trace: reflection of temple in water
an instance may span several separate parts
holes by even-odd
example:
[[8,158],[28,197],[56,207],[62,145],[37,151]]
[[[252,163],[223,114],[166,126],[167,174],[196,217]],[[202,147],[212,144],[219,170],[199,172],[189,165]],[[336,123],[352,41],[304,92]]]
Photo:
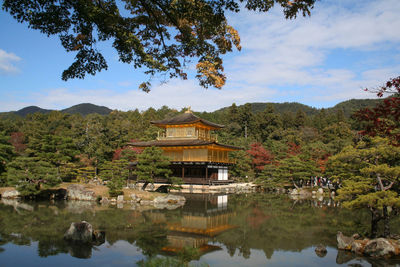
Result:
[[212,238],[225,231],[235,227],[229,224],[229,219],[235,214],[228,209],[228,195],[185,194],[187,200],[186,204],[181,210],[181,215],[178,220],[170,221],[166,218],[166,214],[161,211],[153,211],[148,215],[154,223],[166,223],[166,229],[169,230],[167,237],[168,241],[168,245],[162,249],[165,252],[177,252],[186,247],[199,249],[201,254],[221,249],[220,247],[208,244]]

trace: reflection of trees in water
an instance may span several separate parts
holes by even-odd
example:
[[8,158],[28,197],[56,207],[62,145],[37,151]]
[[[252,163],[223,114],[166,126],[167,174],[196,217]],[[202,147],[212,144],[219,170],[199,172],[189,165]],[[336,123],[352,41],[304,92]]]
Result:
[[338,230],[346,233],[350,235],[356,232],[363,234],[368,231],[368,226],[369,216],[368,212],[356,212],[336,207],[327,201],[321,202],[312,199],[308,200],[298,200],[294,206],[294,202],[283,195],[250,194],[245,198],[242,196],[230,196],[229,207],[235,209],[236,216],[232,219],[231,223],[239,227],[223,233],[216,238],[217,241],[226,245],[228,252],[231,256],[237,252],[239,256],[248,257],[250,252],[249,248],[263,250],[268,259],[272,257],[274,251],[279,250],[299,252],[309,247],[318,245],[320,243],[324,244],[328,246],[336,247],[336,234]]
[[[249,194],[245,195],[229,195],[228,207],[224,210],[210,211],[219,206],[210,201],[209,197],[197,199],[190,208],[191,202],[185,207],[171,211],[165,210],[158,210],[142,212],[95,206],[87,210],[81,209],[77,212],[63,202],[53,205],[49,203],[27,203],[34,207],[32,211],[24,209],[16,210],[14,206],[7,206],[0,204],[0,252],[1,246],[10,242],[19,245],[28,245],[32,242],[38,242],[38,254],[41,258],[62,253],[70,253],[73,257],[90,258],[95,247],[67,243],[63,239],[63,235],[69,227],[71,222],[85,220],[91,223],[94,229],[106,231],[107,242],[111,245],[120,240],[125,240],[131,244],[135,244],[149,260],[155,256],[160,254],[167,245],[169,235],[177,235],[165,228],[166,222],[174,225],[178,225],[187,220],[187,216],[199,216],[198,222],[213,215],[218,220],[229,214],[228,223],[237,227],[219,232],[207,239],[222,244],[226,247],[228,254],[232,256],[237,254],[244,258],[251,258],[251,249],[263,250],[268,259],[272,257],[274,251],[278,250],[298,252],[321,243],[328,246],[336,247],[336,233],[338,229],[348,235],[357,232],[361,234],[369,230],[369,213],[349,211],[332,205],[315,205],[315,200],[300,200],[295,202],[282,195],[259,194]],[[398,231],[400,226],[400,219],[393,220],[394,230]],[[189,254],[184,257],[186,262],[197,257]],[[207,202],[202,204],[203,199]]]
[[160,224],[139,224],[137,230],[136,245],[141,248],[143,254],[150,257],[159,254],[162,248],[167,245],[168,241],[167,240],[167,232],[164,226]]
[[71,223],[83,220],[89,221],[93,225],[94,229],[110,229],[110,241],[116,241],[122,239],[122,235],[115,239],[113,233],[118,232],[118,229],[125,229],[129,212],[113,209],[101,211],[96,211],[91,208],[87,210],[83,209],[75,209],[80,212],[73,213],[71,208],[72,202],[66,203],[60,202],[56,205],[52,205],[48,202],[44,203],[39,203],[33,202],[29,204],[33,207],[32,211],[17,209],[13,206],[0,205],[0,236],[3,243],[13,243],[17,245],[31,245],[32,242],[38,242],[38,256],[45,257],[62,253],[70,253],[72,256],[80,258],[90,258],[92,253],[93,245],[84,245],[71,243],[64,241],[63,236],[65,232],[69,227]]

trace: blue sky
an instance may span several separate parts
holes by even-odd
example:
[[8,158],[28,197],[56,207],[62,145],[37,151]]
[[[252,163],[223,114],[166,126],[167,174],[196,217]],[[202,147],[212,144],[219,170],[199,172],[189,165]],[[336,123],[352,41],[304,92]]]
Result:
[[17,23],[8,13],[0,10],[0,111],[17,110],[26,106],[33,105],[51,109],[60,109],[81,103],[88,102],[120,110],[158,108],[164,105],[179,109],[190,105],[194,111],[212,111],[233,103],[242,104],[249,102],[298,102],[316,107],[330,107],[344,100],[355,98],[374,98],[372,94],[363,91],[362,88],[379,86],[389,79],[400,75],[400,1],[394,0],[361,1],[357,0],[326,0],[317,2],[311,16],[306,18],[300,17],[294,20],[285,20],[280,9],[275,8],[266,14],[245,11],[228,15],[228,22],[238,30],[241,37],[242,52],[232,52],[223,59],[228,81],[221,91],[213,88],[205,89],[199,86],[193,74],[185,81],[176,79],[163,83],[154,79],[151,93],[145,93],[137,89],[139,84],[147,79],[140,70],[136,70],[131,66],[118,62],[118,58],[108,42],[97,45],[108,61],[109,69],[94,76],[89,75],[83,80],[76,79],[65,82],[61,80],[61,73],[73,62],[74,54],[65,52],[57,37],[48,37],[37,31],[28,29],[26,25]]

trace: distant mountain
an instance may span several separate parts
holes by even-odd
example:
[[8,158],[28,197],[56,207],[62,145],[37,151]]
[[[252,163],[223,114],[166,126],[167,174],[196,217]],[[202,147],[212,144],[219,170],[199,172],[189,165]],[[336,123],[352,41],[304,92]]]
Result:
[[[72,114],[80,114],[83,116],[85,116],[89,114],[96,113],[101,115],[105,115],[109,114],[112,110],[104,106],[100,106],[88,103],[84,103],[76,105],[75,105],[66,109],[61,110],[60,112]],[[39,113],[46,114],[56,110],[43,109],[39,107],[35,106],[29,106],[16,111],[4,112],[0,113],[0,118],[10,118],[17,115],[23,117],[29,114]]]
[[112,110],[104,106],[100,106],[89,103],[83,103],[81,104],[75,105],[69,108],[61,110],[61,112],[72,114],[80,114],[84,116],[88,115],[89,114],[96,113],[102,115],[106,115],[112,112]]
[[339,103],[333,107],[326,110],[330,111],[334,112],[341,109],[346,117],[347,117],[351,116],[354,112],[363,108],[372,107],[377,106],[375,105],[382,101],[382,99],[352,99],[350,100],[344,101],[340,103]]
[[[253,112],[260,112],[264,110],[269,104],[273,106],[275,111],[276,112],[281,114],[287,112],[291,112],[295,113],[299,110],[305,112],[308,116],[317,114],[321,110],[313,107],[296,102],[274,103],[268,103],[270,102],[262,103],[256,102],[254,103],[249,103],[251,106]],[[341,109],[346,117],[350,117],[354,112],[362,108],[370,107],[374,107],[378,103],[384,99],[352,99],[339,103],[333,107],[324,109],[328,113],[337,111]],[[214,112],[218,113],[223,112],[230,107],[224,107]]]
[[318,109],[309,106],[296,102],[285,102],[283,103],[251,103],[252,111],[255,112],[259,112],[265,110],[265,109],[268,104],[272,104],[274,108],[275,112],[279,113],[290,112],[288,111],[295,113],[298,111],[296,110],[301,110],[305,112],[308,116],[311,115],[318,113]]
[[14,112],[13,113],[20,116],[25,116],[29,114],[38,113],[47,114],[54,110],[44,109],[43,109],[39,107],[35,106],[29,106],[27,107],[26,107]]
[[[297,102],[273,103],[265,103],[255,102],[250,104],[253,112],[260,112],[264,110],[268,104],[271,104],[276,112],[281,114],[287,112],[291,112],[295,113],[299,110],[305,112],[308,116],[317,114],[321,109],[314,108]],[[353,112],[365,107],[372,107],[384,99],[353,99],[344,101],[330,108],[325,108],[326,113],[335,112],[338,110],[343,110],[345,116],[350,117]],[[106,115],[112,112],[112,110],[104,106],[100,106],[89,103],[83,103],[61,110],[62,113],[76,114],[80,114],[84,116],[94,113],[102,115]],[[16,111],[6,112],[0,113],[0,118],[3,118],[17,115],[24,116],[35,113],[41,113],[45,114],[54,110],[45,109],[35,106],[30,106]],[[225,107],[210,113],[217,116],[221,115],[230,107]],[[203,117],[207,116],[203,114]]]
[[[295,113],[299,110],[301,110],[305,112],[308,116],[317,114],[319,110],[319,109],[315,108],[296,102],[273,103],[269,102],[261,103],[263,102],[253,102],[255,103],[250,103],[252,112],[256,112],[255,113],[264,111],[267,106],[268,105],[272,105],[275,111],[276,112],[281,114],[287,112],[291,112]],[[215,111],[213,112],[218,113],[222,113],[228,109],[230,107],[225,107]],[[243,105],[238,106],[239,107]]]

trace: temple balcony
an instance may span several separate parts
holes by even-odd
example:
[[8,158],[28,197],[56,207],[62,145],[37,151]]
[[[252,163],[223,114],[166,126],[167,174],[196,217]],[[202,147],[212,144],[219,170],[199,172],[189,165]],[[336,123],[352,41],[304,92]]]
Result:
[[213,142],[217,142],[218,141],[218,137],[217,134],[205,134],[201,132],[196,132],[196,134],[194,135],[182,135],[166,136],[168,135],[164,132],[158,132],[157,140],[180,140],[195,139],[209,141]]

